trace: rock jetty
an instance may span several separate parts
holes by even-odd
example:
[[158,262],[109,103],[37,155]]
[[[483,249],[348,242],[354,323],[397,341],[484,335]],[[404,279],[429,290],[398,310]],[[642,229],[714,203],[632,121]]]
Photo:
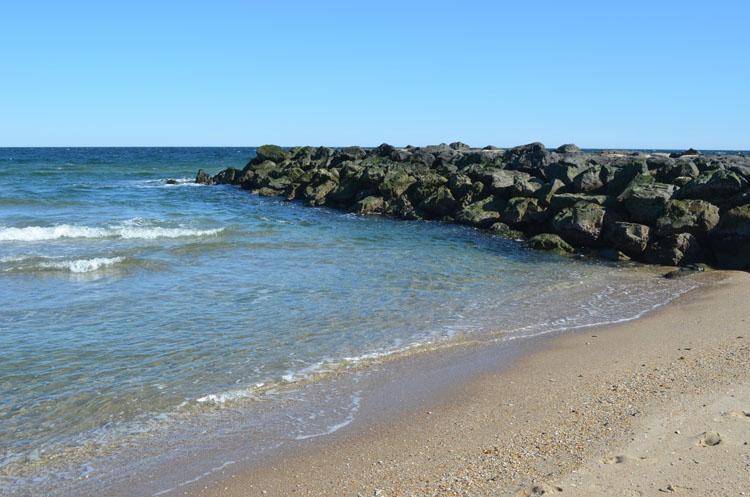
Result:
[[632,260],[677,267],[701,263],[723,268],[750,270],[750,158],[742,155],[704,155],[692,149],[682,153],[666,154],[603,150],[587,154],[573,144],[548,151],[540,142],[503,150],[490,146],[479,150],[458,142],[445,145],[398,148],[385,144],[375,148],[349,147],[340,149],[305,147],[286,149],[272,145],[259,146],[256,156],[242,169],[228,168],[211,177],[201,170],[196,177],[197,183],[235,185],[259,195],[301,200],[308,206],[324,206],[366,214],[385,215],[405,219],[430,219],[467,225],[527,239],[524,244],[532,249],[587,252],[613,260]]

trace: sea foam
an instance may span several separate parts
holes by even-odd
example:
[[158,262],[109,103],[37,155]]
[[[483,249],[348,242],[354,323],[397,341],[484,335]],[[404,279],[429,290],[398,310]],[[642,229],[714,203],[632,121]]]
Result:
[[182,228],[171,228],[148,226],[136,226],[124,225],[105,228],[64,224],[55,226],[44,227],[40,226],[32,226],[21,228],[8,227],[0,229],[0,241],[16,241],[31,242],[56,240],[67,238],[72,239],[76,238],[83,239],[109,238],[138,239],[172,238],[214,235],[220,232],[223,228],[205,230]]
[[47,262],[39,264],[39,267],[43,268],[58,269],[67,269],[71,272],[76,273],[86,273],[95,271],[101,268],[108,267],[126,260],[124,257],[114,257],[112,258],[102,258],[82,259],[64,260],[52,262]]

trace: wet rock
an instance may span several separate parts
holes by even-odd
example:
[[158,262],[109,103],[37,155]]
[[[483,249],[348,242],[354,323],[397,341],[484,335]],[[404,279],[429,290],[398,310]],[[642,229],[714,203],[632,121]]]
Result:
[[559,235],[547,233],[542,233],[532,237],[523,243],[523,247],[539,250],[566,252],[573,252],[573,247],[559,236]]
[[199,184],[209,185],[213,184],[213,181],[211,177],[205,173],[203,169],[200,169],[197,174],[196,177],[195,182]]
[[676,279],[681,278],[705,271],[705,267],[701,265],[697,264],[690,264],[673,271],[671,271],[663,275],[664,278],[671,279]]
[[649,263],[670,266],[685,265],[695,263],[701,261],[703,256],[703,250],[697,239],[692,235],[688,233],[681,233],[668,236],[648,246],[643,255],[645,261]]
[[518,230],[514,230],[504,223],[500,222],[496,222],[489,227],[488,231],[494,235],[500,236],[505,238],[509,238],[515,240],[523,240],[525,237],[524,233]]
[[381,197],[369,196],[359,201],[352,207],[352,211],[362,215],[374,214],[378,214],[382,213],[385,205],[385,200]]
[[615,262],[625,262],[631,260],[629,256],[623,252],[612,248],[607,248],[596,251],[596,256],[603,259]]

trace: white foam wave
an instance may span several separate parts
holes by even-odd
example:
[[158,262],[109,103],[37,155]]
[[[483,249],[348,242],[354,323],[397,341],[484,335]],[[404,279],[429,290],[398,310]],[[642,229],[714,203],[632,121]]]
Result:
[[58,269],[67,269],[71,272],[76,273],[86,273],[90,272],[119,263],[126,259],[123,257],[115,257],[111,258],[104,258],[82,259],[66,260],[51,262],[47,262],[39,264],[39,267],[43,268]]
[[8,228],[0,229],[0,241],[40,241],[67,238],[99,238],[108,236],[109,232],[105,229],[82,226],[77,226],[65,224],[49,227],[32,226],[21,228]]
[[221,232],[223,228],[202,230],[185,228],[175,228],[132,226],[128,225],[116,226],[111,226],[107,228],[92,227],[64,224],[50,227],[32,226],[21,228],[0,228],[0,241],[18,241],[31,242],[55,240],[68,238],[73,239],[113,238],[132,239],[145,239],[190,237],[214,235]]

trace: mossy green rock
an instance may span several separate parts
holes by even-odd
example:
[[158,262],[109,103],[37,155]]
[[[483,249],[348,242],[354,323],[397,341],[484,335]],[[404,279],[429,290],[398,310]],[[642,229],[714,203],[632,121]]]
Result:
[[607,231],[605,235],[606,241],[616,249],[625,253],[632,257],[636,257],[643,253],[649,243],[651,228],[645,225],[635,223],[623,222],[615,222]]
[[677,189],[674,185],[655,182],[651,176],[637,176],[626,189],[618,198],[618,199],[631,216],[631,220],[638,223],[651,224],[662,214],[665,204],[672,196]]
[[458,204],[451,192],[447,187],[441,186],[431,195],[421,203],[419,207],[428,214],[433,217],[442,217],[451,214],[456,208]]
[[700,199],[712,201],[718,204],[720,199],[726,199],[739,192],[747,186],[747,182],[733,171],[721,170],[710,170],[702,173],[696,178],[692,180],[681,188],[675,198],[686,199]]
[[531,175],[525,172],[499,169],[493,168],[486,168],[479,173],[478,177],[481,182],[486,185],[493,194],[500,195],[506,197],[510,194],[514,186],[517,181],[527,181],[531,179]]
[[554,217],[552,222],[556,232],[564,239],[568,242],[574,245],[589,246],[594,245],[601,235],[606,211],[604,207],[590,202],[579,202],[572,207],[564,209]]
[[382,196],[386,199],[393,199],[399,197],[413,184],[417,181],[414,177],[409,175],[402,169],[397,168],[395,169],[390,169],[385,175],[382,182],[379,186],[379,190]]
[[684,233],[690,233],[700,239],[705,237],[709,231],[719,223],[719,208],[711,203],[700,200],[671,200],[666,202],[664,212],[656,221],[655,230],[657,235],[661,237],[671,234]]
[[500,219],[500,212],[505,208],[505,202],[499,201],[492,197],[487,198],[472,204],[461,210],[456,214],[455,219],[457,223],[464,224],[472,226],[485,228],[490,226]]
[[646,161],[642,160],[635,160],[615,170],[612,179],[607,182],[606,189],[606,193],[610,195],[620,195],[632,182],[637,177],[644,177],[649,176],[649,170]]
[[551,196],[549,200],[550,208],[555,211],[559,211],[565,208],[571,207],[580,202],[587,202],[606,207],[612,206],[617,203],[614,197],[603,195],[591,195],[576,193],[565,193]]
[[541,250],[565,252],[569,252],[573,251],[573,247],[559,236],[559,235],[547,233],[543,233],[534,236],[530,238],[523,243],[524,247],[537,250]]
[[549,217],[549,213],[544,207],[540,206],[537,199],[519,197],[510,199],[501,214],[502,221],[510,225],[531,224],[535,224],[543,222]]
[[262,161],[268,160],[278,164],[290,158],[291,155],[289,151],[286,150],[281,147],[274,145],[263,145],[257,149],[256,153],[258,158]]
[[370,214],[377,214],[382,213],[385,206],[385,202],[383,198],[374,196],[369,196],[361,200],[356,203],[351,210],[356,213],[365,215]]

